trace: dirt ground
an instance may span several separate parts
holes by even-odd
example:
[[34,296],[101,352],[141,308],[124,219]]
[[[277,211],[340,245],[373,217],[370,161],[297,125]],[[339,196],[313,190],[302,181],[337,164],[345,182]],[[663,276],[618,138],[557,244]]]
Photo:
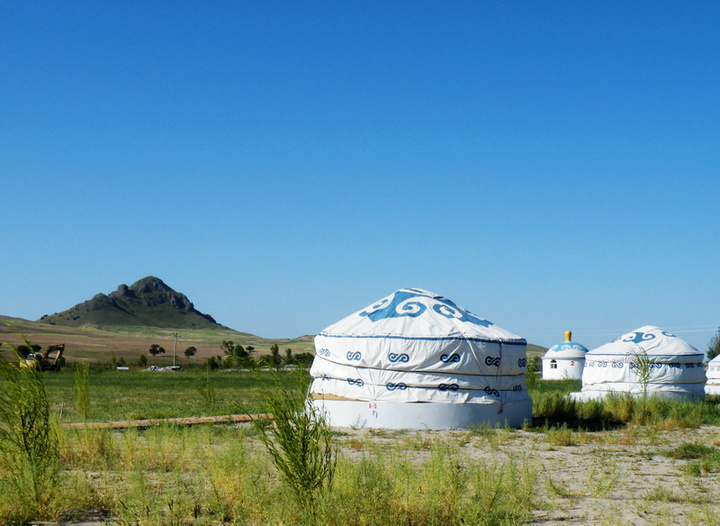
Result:
[[[633,427],[601,432],[575,432],[563,429],[542,432],[508,429],[490,429],[478,431],[397,431],[338,429],[338,440],[344,455],[360,457],[377,449],[401,447],[420,461],[428,457],[433,443],[444,441],[458,445],[462,454],[469,458],[498,462],[513,460],[518,464],[526,466],[537,474],[537,508],[529,524],[538,526],[575,525],[622,526],[673,525],[720,525],[720,461],[703,464],[701,459],[678,460],[668,454],[683,444],[703,445],[720,455],[720,427],[705,426],[698,429],[662,430],[655,428]],[[109,522],[88,520],[72,526],[98,526]],[[250,425],[239,422],[238,427]]]
[[[462,451],[470,457],[497,461],[507,459],[524,462],[538,474],[537,489],[540,505],[530,524],[543,526],[576,524],[603,525],[676,525],[720,524],[720,473],[714,470],[720,466],[704,465],[700,459],[678,460],[667,454],[681,444],[702,444],[720,452],[720,427],[704,427],[694,430],[658,430],[654,428],[632,427],[619,430],[596,432],[573,432],[562,430],[542,433],[520,430],[493,430],[471,433],[463,431],[426,431],[406,434],[404,440],[417,445],[437,439],[463,443]],[[347,444],[355,440],[377,442],[397,440],[399,436],[365,430],[345,429],[340,440]]]

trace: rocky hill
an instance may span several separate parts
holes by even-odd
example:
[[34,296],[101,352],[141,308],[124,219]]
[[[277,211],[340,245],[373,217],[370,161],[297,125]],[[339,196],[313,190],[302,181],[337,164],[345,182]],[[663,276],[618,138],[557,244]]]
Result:
[[191,328],[195,329],[212,328],[225,328],[214,320],[210,315],[199,312],[184,294],[176,292],[157,277],[149,276],[128,286],[123,284],[116,290],[107,295],[102,293],[97,294],[91,299],[62,312],[44,316],[38,321],[49,324],[74,327],[87,326],[103,327],[108,326],[142,326],[172,328]]

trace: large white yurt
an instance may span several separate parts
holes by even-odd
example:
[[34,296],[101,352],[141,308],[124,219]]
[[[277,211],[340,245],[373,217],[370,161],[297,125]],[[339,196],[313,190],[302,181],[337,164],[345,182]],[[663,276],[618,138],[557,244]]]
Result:
[[585,361],[585,356],[589,349],[578,343],[572,341],[572,335],[571,331],[566,331],[566,340],[551,347],[542,358],[542,379],[547,380],[561,380],[568,379],[577,380],[581,379]]
[[395,429],[449,429],[481,424],[519,426],[532,417],[532,404],[526,389],[525,374],[527,368],[526,340],[464,310],[444,297],[419,289],[402,289],[328,327],[315,337],[316,355],[311,370],[313,381],[310,394],[313,404],[326,414],[330,425],[338,427],[365,427]]
[[588,352],[582,377],[582,390],[578,393],[572,393],[572,397],[577,400],[600,399],[612,392],[626,392],[634,396],[657,395],[679,399],[704,399],[705,393],[704,389],[706,378],[702,364],[704,355],[686,342],[673,334],[653,326],[644,326],[626,334],[615,340]]
[[707,378],[707,382],[705,386],[705,393],[708,395],[720,395],[720,354],[708,362],[706,374]]

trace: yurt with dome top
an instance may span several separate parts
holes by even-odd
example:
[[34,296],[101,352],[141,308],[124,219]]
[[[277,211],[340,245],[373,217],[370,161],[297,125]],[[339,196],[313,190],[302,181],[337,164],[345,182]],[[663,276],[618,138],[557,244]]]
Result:
[[706,374],[707,378],[707,382],[705,386],[705,391],[706,395],[713,395],[715,396],[720,395],[720,354],[708,362]]
[[315,337],[316,355],[310,372],[313,378],[310,391],[311,403],[327,416],[329,424],[336,427],[364,427],[394,429],[441,429],[464,428],[479,424],[520,426],[532,417],[532,404],[526,388],[525,375],[527,368],[525,339],[469,312],[444,297],[419,289],[408,288],[399,290],[326,328]]
[[567,379],[576,380],[580,380],[584,369],[585,359],[588,349],[579,343],[572,341],[572,332],[567,330],[565,334],[566,340],[551,347],[542,358],[542,380],[563,380]]
[[703,366],[704,354],[674,334],[654,326],[643,326],[587,353],[582,378],[582,391],[570,395],[578,401],[601,399],[612,393],[628,393],[633,396],[660,396],[682,400],[704,400],[706,376]]

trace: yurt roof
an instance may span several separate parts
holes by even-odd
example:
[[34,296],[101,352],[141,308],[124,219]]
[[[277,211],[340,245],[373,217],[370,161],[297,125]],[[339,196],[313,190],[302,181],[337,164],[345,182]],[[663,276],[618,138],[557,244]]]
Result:
[[496,341],[519,344],[525,344],[526,340],[458,306],[452,301],[434,293],[415,288],[403,288],[331,325],[320,332],[319,336],[350,338],[389,338],[412,339],[466,339],[486,341]]
[[650,356],[677,356],[702,355],[698,350],[677,336],[656,326],[644,326],[629,332],[610,342],[588,352],[586,356],[623,356],[641,353]]
[[584,359],[588,349],[579,343],[570,341],[564,341],[566,342],[559,343],[549,348],[543,358],[546,359]]

